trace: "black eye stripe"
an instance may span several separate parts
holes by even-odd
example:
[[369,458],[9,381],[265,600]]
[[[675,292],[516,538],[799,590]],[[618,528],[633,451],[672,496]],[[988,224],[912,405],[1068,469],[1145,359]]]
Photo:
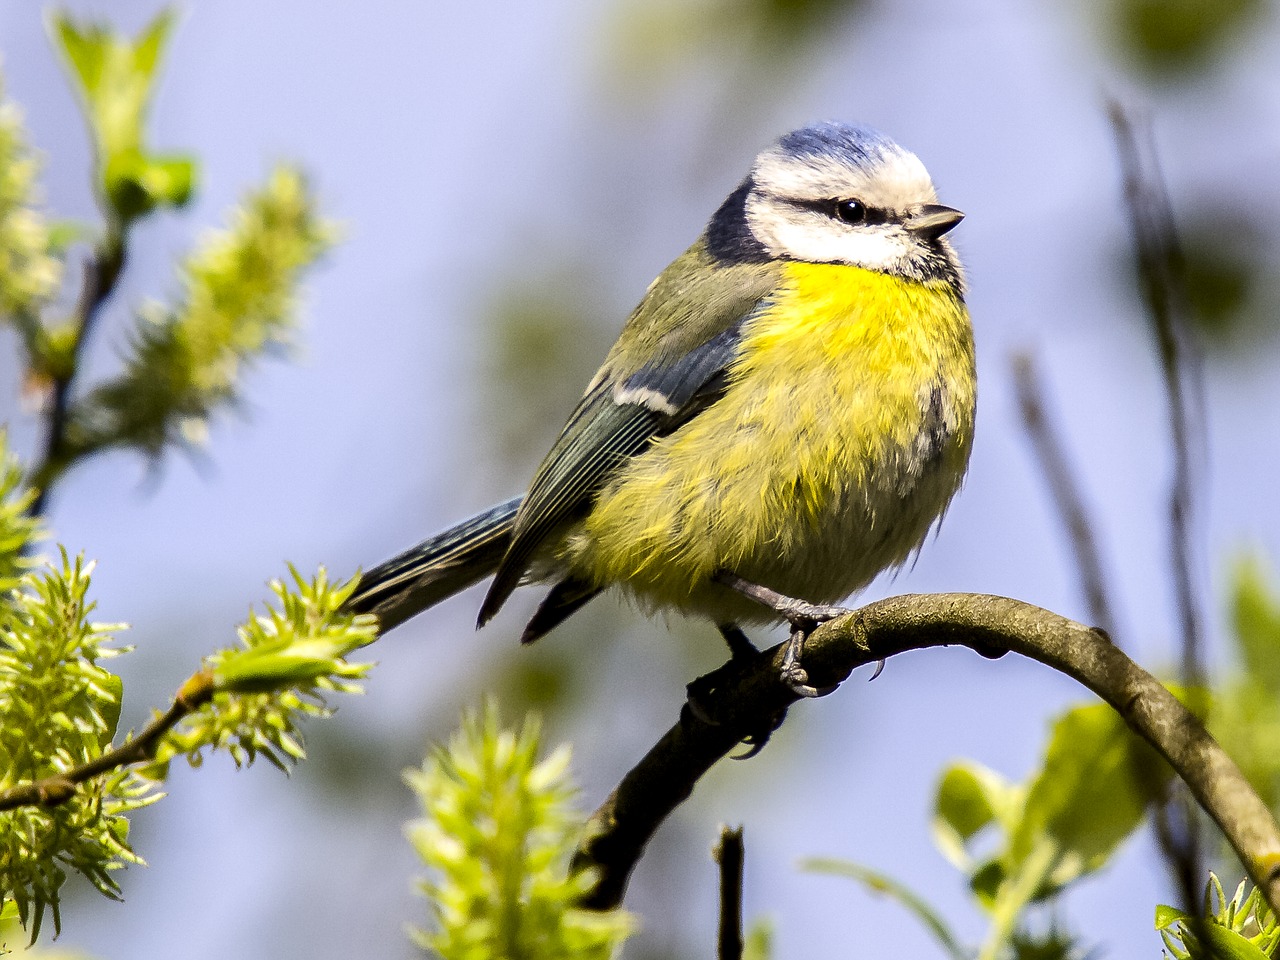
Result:
[[[875,225],[886,223],[893,219],[889,211],[870,206],[854,198],[829,198],[818,200],[804,200],[790,199],[790,203],[799,208],[817,212],[846,224]],[[846,215],[850,204],[859,204],[862,212],[861,220]]]

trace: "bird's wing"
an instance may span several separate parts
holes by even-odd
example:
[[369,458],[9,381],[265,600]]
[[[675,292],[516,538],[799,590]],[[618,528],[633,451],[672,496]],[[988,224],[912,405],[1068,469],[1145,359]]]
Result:
[[[481,625],[495,614],[524,576],[537,549],[552,535],[587,512],[594,497],[621,463],[644,450],[654,438],[670,433],[714,402],[723,390],[728,370],[737,354],[744,325],[759,309],[776,284],[776,274],[770,267],[753,265],[714,266],[675,289],[663,289],[679,260],[654,285],[627,324],[639,324],[649,340],[633,352],[637,338],[622,336],[539,468],[517,515],[513,538],[479,613]],[[673,329],[659,330],[646,314],[658,309],[669,313],[673,307],[680,321]],[[642,364],[634,358],[641,353],[650,359]],[[696,247],[686,257],[699,253]]]

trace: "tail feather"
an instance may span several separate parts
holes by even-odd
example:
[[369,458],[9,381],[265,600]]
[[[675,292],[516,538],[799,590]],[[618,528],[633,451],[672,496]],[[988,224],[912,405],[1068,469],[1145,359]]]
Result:
[[495,572],[510,543],[514,519],[522,498],[517,496],[424,541],[416,546],[364,573],[356,590],[346,603],[347,609],[359,613],[375,613],[383,633]]

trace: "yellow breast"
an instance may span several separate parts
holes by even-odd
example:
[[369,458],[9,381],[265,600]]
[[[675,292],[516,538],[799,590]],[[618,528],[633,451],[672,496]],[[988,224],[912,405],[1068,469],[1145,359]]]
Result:
[[564,557],[575,571],[601,585],[621,583],[648,605],[691,608],[720,619],[762,619],[759,612],[707,579],[719,568],[813,602],[833,602],[866,584],[879,570],[907,559],[955,493],[967,464],[972,439],[975,396],[973,345],[967,312],[957,293],[945,284],[923,285],[844,265],[790,263],[768,309],[749,322],[723,398],[624,466],[600,495],[580,532],[568,542]]

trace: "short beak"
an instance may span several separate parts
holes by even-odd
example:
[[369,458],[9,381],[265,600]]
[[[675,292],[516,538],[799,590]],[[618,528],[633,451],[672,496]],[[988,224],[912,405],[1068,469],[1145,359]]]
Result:
[[937,239],[957,225],[965,217],[961,211],[943,205],[933,204],[924,204],[905,223],[906,228],[912,233],[930,241]]

